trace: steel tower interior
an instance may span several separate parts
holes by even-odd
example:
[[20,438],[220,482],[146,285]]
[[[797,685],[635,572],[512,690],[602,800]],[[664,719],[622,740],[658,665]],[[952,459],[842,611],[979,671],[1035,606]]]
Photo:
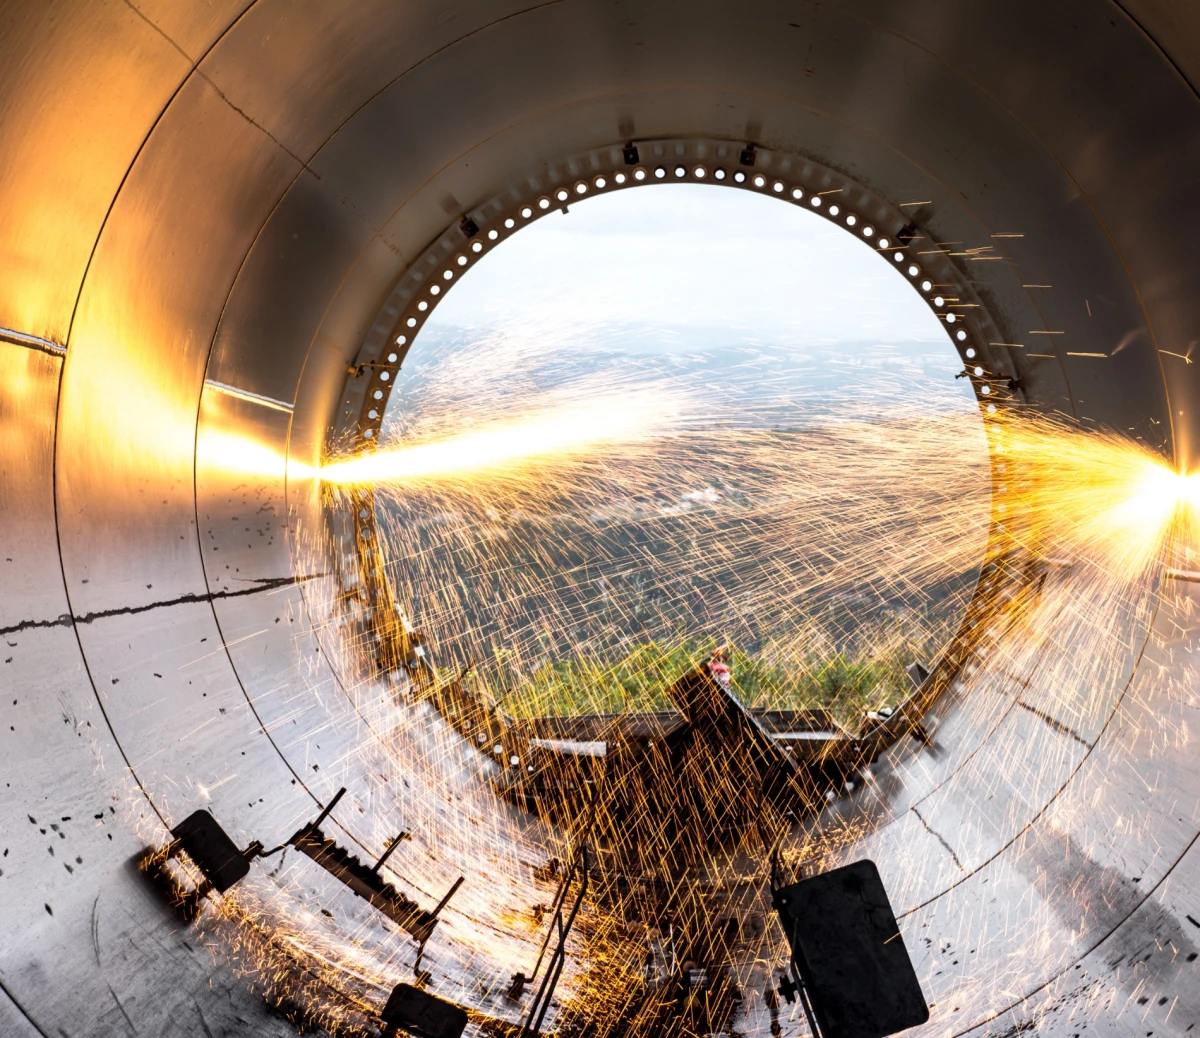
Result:
[[[698,141],[754,145],[768,175],[807,159],[826,183],[851,185],[885,208],[920,199],[919,227],[941,240],[991,248],[992,263],[962,261],[999,343],[1040,335],[1042,357],[996,345],[987,363],[1020,388],[1021,402],[1141,436],[1185,469],[1200,455],[1200,368],[1189,359],[1199,333],[1200,7],[1170,0],[946,3],[935,0],[640,0],[407,0],[219,0],[193,5],[151,0],[14,0],[0,26],[0,669],[0,1033],[16,1036],[297,1034],[297,1024],[267,1006],[243,972],[163,910],[134,864],[143,848],[196,808],[208,807],[238,841],[281,839],[349,787],[337,820],[342,840],[376,858],[397,818],[423,818],[427,833],[463,822],[421,793],[427,777],[383,782],[369,746],[390,757],[369,704],[380,679],[353,668],[337,644],[337,580],[309,549],[326,526],[321,495],[282,467],[268,479],[206,456],[204,444],[244,436],[293,464],[317,466],[332,437],[352,426],[412,265],[455,245],[465,216],[485,221],[492,200],[531,197],[634,141],[694,160]],[[1200,1019],[1200,765],[1186,732],[1197,725],[1195,701],[1161,677],[1184,665],[1196,641],[1190,585],[1163,580],[1098,709],[1080,723],[964,695],[938,705],[938,756],[906,739],[889,750],[901,783],[854,850],[879,862],[933,1012],[928,1034],[1183,1035]],[[422,903],[435,903],[460,873],[466,881],[446,910],[449,934],[492,933],[438,961],[464,978],[511,974],[538,944],[503,931],[496,898],[538,895],[491,881],[493,859],[544,859],[544,847],[502,819],[474,859],[445,860],[432,837],[404,847],[403,877]],[[477,812],[503,813],[466,749],[438,780]],[[1002,783],[1016,749],[1056,760],[1035,787]],[[405,739],[446,738],[432,714]],[[499,994],[467,1008],[501,1017]]]

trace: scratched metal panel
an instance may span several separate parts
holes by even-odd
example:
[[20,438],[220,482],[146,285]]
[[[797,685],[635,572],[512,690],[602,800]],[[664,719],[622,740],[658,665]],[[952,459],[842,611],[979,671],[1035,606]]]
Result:
[[337,129],[382,88],[435,55],[455,47],[460,40],[489,34],[492,27],[536,4],[512,0],[476,0],[470,3],[447,4],[429,0],[398,5],[384,1],[314,5],[297,18],[294,5],[286,0],[259,0],[220,42],[204,62],[204,70],[243,111],[298,156],[308,160]]
[[0,1032],[15,1038],[37,1038],[45,1033],[36,1028],[24,1011],[5,994],[0,991]]
[[210,592],[223,595],[238,594],[279,585],[293,576],[285,500],[287,443],[291,416],[290,411],[272,403],[242,398],[207,384],[203,392],[197,426],[195,487],[199,542]]
[[245,11],[254,6],[256,0],[214,0],[201,4],[180,4],[167,0],[138,0],[137,10],[195,65],[223,34],[231,28]]
[[0,325],[65,343],[72,313],[90,255],[113,198],[153,122],[188,71],[190,63],[129,5],[115,0],[59,0],[43,3],[7,5],[1,42],[5,54],[0,66],[0,259]]
[[[929,900],[990,860],[1030,825],[1074,775],[1120,708],[1144,642],[1143,630],[1155,600],[1155,587],[1149,584],[1140,598],[1124,606],[1113,602],[1113,628],[1109,636],[1128,646],[1124,661],[1115,658],[1103,674],[1094,673],[1090,652],[1078,658],[1063,666],[1035,642],[1015,657],[986,644],[967,667],[972,693],[948,710],[942,703],[934,711],[946,719],[927,723],[933,734],[934,746],[918,751],[914,740],[908,740],[874,767],[875,776],[858,804],[840,812],[870,828],[890,813],[894,817],[853,847],[852,853],[874,857],[895,873],[890,892],[899,906],[911,906]],[[922,868],[909,839],[911,825],[906,810],[953,848],[953,868]],[[1042,588],[1047,600],[1045,638],[1068,643],[1071,631],[1055,631],[1053,625],[1066,606],[1078,606],[1079,589],[1068,571]]]
[[[903,839],[881,848],[873,837],[854,846],[851,854],[868,853],[880,861],[905,922],[910,948],[915,938],[921,951],[918,967],[928,996],[944,1009],[929,1026],[969,1027],[1005,1004],[1037,990],[1043,980],[1057,975],[1118,926],[1195,838],[1200,804],[1194,791],[1198,770],[1185,735],[1195,714],[1194,677],[1185,664],[1194,635],[1180,636],[1179,616],[1163,610],[1145,674],[1140,673],[1119,711],[1059,797],[1026,830],[1009,834],[1017,841],[990,862],[972,862],[963,855],[962,885],[915,912],[911,899],[946,869],[936,856],[906,854]],[[954,802],[946,802],[940,814],[922,812],[923,822],[960,855],[963,842],[990,810],[979,790],[962,789],[957,805],[964,817],[953,819]],[[1046,751],[1032,730],[1028,757],[996,756],[996,765],[1018,770]],[[1093,968],[1087,990],[1105,991]],[[1174,680],[1163,682],[1160,663]],[[966,869],[987,866],[972,876]],[[994,752],[990,738],[984,751]]]
[[297,167],[292,160],[202,81],[192,80],[180,93],[145,149],[110,217],[81,300],[64,374],[57,471],[63,556],[76,612],[159,601],[205,591],[196,540],[193,465],[197,407],[211,338],[233,276],[260,223]]
[[253,832],[263,811],[260,800],[282,810],[292,792],[289,773],[258,723],[234,674],[209,604],[203,600],[95,620],[81,633],[92,677],[109,720],[134,773],[158,809],[174,824],[198,807],[210,805],[232,833]]
[[[159,931],[164,917],[129,864],[132,857],[159,824],[127,770],[94,691],[72,624],[57,619],[68,613],[56,543],[52,489],[54,421],[60,359],[25,347],[1,344],[5,375],[0,381],[4,486],[0,498],[0,526],[13,568],[0,584],[6,629],[0,668],[0,777],[4,781],[0,805],[0,893],[4,923],[0,930],[0,980],[34,1024],[18,1025],[5,998],[0,1016],[0,1033],[19,1035],[35,1025],[41,1034],[127,1034],[129,1013],[155,1034],[189,1033],[203,1011],[212,1025],[230,1026],[262,1016],[252,998],[240,989],[200,1011],[194,1000],[209,990],[210,964],[203,949],[189,949],[181,936]],[[70,977],[70,997],[64,997],[63,977]]]
[[299,176],[263,229],[238,276],[216,338],[209,368],[209,378],[292,404],[313,336],[328,304],[328,295],[370,240],[373,231],[353,205],[310,171]]
[[55,423],[61,358],[32,348],[0,342],[0,585],[5,589],[0,598],[0,629],[8,635],[30,625],[54,624],[70,611],[64,595],[56,532],[52,481]]
[[[208,387],[203,394],[197,436],[196,492],[201,549],[219,635],[255,716],[289,765],[291,776],[325,803],[341,785],[354,785],[354,769],[347,773],[347,739],[352,743],[358,724],[354,708],[332,672],[298,585],[331,570],[330,562],[301,530],[290,530],[285,500],[286,459],[291,414],[278,406]],[[299,487],[312,487],[312,476],[292,467],[291,479]]]
[[[752,135],[834,160],[890,197],[931,199],[930,224],[948,239],[985,243],[996,230],[1027,233],[979,278],[1014,332],[1061,329],[1071,339],[1116,357],[1040,359],[1031,384],[1043,401],[1065,400],[1065,376],[1082,414],[1144,433],[1165,418],[1162,370],[1176,393],[1190,393],[1197,368],[1156,350],[1186,354],[1195,323],[1195,97],[1121,11],[1078,2],[960,6],[878,2],[811,5],[643,4],[636,11],[566,3],[478,32],[501,8],[475,4],[390,11],[331,5],[307,18],[265,2],[210,55],[213,86],[190,83],[168,111],[120,194],[88,279],[66,369],[58,455],[60,532],[77,614],[83,642],[94,671],[119,739],[172,808],[201,802],[174,788],[233,774],[244,749],[251,766],[220,787],[214,801],[240,835],[290,824],[310,806],[258,730],[237,678],[254,701],[305,711],[288,759],[328,734],[329,771],[368,778],[393,760],[353,718],[391,719],[401,730],[387,786],[411,777],[416,792],[379,794],[354,833],[374,848],[397,813],[415,817],[423,831],[401,871],[425,897],[464,868],[463,925],[493,933],[502,905],[537,896],[512,859],[525,845],[514,817],[491,834],[503,893],[493,904],[484,857],[434,862],[439,827],[453,828],[459,849],[472,829],[454,796],[500,818],[474,757],[421,711],[400,711],[382,688],[306,681],[296,646],[246,640],[199,664],[196,650],[257,631],[283,600],[299,611],[305,589],[219,600],[209,607],[197,539],[192,452],[209,344],[245,257],[253,262],[233,299],[229,370],[288,374],[315,342],[299,393],[304,452],[316,452],[356,338],[398,271],[465,200],[485,197],[541,158],[618,139],[627,118],[638,132]],[[186,949],[126,865],[152,821],[104,732],[91,744],[99,713],[68,626],[23,631],[5,678],[19,689],[0,743],[16,777],[0,802],[21,866],[3,867],[5,940],[37,945],[0,943],[0,973],[48,1033],[199,1033],[236,1028],[243,986]],[[999,990],[1023,999],[1047,979],[1069,994],[1073,960],[1124,919],[1111,940],[1131,950],[1191,926],[1195,863],[1168,875],[1161,917],[1132,892],[1161,878],[1195,834],[1198,776],[1184,734],[1195,720],[1186,699],[1150,699],[1137,683],[1094,752],[1024,841],[902,923],[936,1005],[933,1027],[957,1033],[984,1022]],[[0,323],[55,338],[64,328],[101,220],[136,147],[188,62],[129,8],[111,4],[51,22],[18,21],[1,44],[16,79],[5,99],[5,194],[21,203],[0,225],[0,265],[17,301]],[[282,220],[255,254],[250,246],[301,166],[270,140],[311,161],[330,193],[384,231],[344,283],[354,256],[300,257],[301,282],[270,276],[271,249],[289,248]],[[963,771],[966,747],[982,743],[977,766],[1001,768],[1021,740],[1070,764],[1074,740],[1026,712],[1005,711],[1000,692],[944,715],[937,737],[953,742],[943,774]],[[989,848],[967,781],[948,789],[927,826],[909,810],[895,824],[927,873],[894,881],[938,891],[950,879],[955,836],[968,839],[971,862]],[[1119,1035],[1188,1028],[1187,1003],[1138,1003],[1139,966],[1072,1004]],[[181,678],[173,702],[156,702],[153,662],[203,669],[237,730],[227,735]],[[50,594],[53,554],[38,524],[17,528],[30,592]],[[468,972],[448,947],[433,951],[453,984],[504,972],[527,942],[501,932],[502,954]],[[223,15],[162,13],[164,31],[191,55],[218,31]],[[83,860],[76,872],[47,867],[50,846],[71,846]],[[41,833],[41,804],[71,819],[66,837]],[[79,811],[116,792],[120,826]],[[278,342],[261,333],[301,301],[305,309]],[[905,782],[916,791],[937,784],[914,753]],[[1178,962],[1150,958],[1146,977],[1187,978]],[[1077,1034],[1066,1012],[1032,1019],[1049,1032]],[[354,116],[360,104],[423,57],[432,59]],[[21,467],[30,500],[48,517],[49,494]],[[50,425],[36,410],[32,439],[44,458]],[[30,161],[30,148],[55,140],[54,163]],[[239,510],[213,536],[237,544]],[[1137,334],[1144,300],[1158,342]],[[1080,964],[1095,974],[1106,962],[1102,947]],[[5,615],[25,617],[5,584]],[[186,594],[201,600],[131,613]],[[250,1015],[240,1026],[287,1033]],[[1052,793],[1040,789],[1026,807],[1036,812]],[[262,573],[288,574],[274,555]],[[1025,1020],[993,1021],[996,1034]],[[47,64],[65,75],[31,76]],[[324,152],[310,156],[349,117]]]
[[193,943],[145,885],[131,863],[148,840],[161,834],[161,824],[125,767],[120,747],[114,742],[79,653],[75,632],[68,626],[23,631],[10,664],[0,671],[0,779],[4,780],[0,808],[0,892],[4,924],[0,929],[0,980],[44,1034],[82,1036],[143,1032],[167,1035],[204,1034],[200,1019],[217,1028],[253,1027],[265,1034],[288,1034],[242,985],[218,985],[219,997],[212,997],[212,960],[206,947]]

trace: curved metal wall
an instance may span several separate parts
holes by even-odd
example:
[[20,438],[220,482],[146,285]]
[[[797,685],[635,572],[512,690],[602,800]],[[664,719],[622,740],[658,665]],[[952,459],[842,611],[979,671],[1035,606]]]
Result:
[[[399,273],[459,214],[545,162],[630,137],[744,139],[814,157],[896,203],[923,200],[922,224],[984,259],[961,261],[1009,340],[1052,344],[1013,355],[1031,399],[1089,421],[1129,430],[1187,463],[1200,448],[1200,380],[1183,356],[1199,334],[1196,168],[1200,150],[1200,100],[1187,76],[1200,65],[1200,22],[1167,1],[953,4],[928,2],[546,3],[215,3],[189,12],[175,3],[62,2],[15,5],[0,36],[0,423],[1,833],[0,1028],[7,1034],[295,1032],[265,1013],[241,980],[168,922],[130,863],[162,827],[207,803],[239,838],[289,832],[344,783],[362,798],[345,838],[377,851],[394,819],[426,812],[431,826],[457,824],[375,779],[395,748],[379,725],[385,692],[338,654],[317,502],[284,472],[247,479],[209,447],[230,431],[312,463],[334,421],[351,362]],[[1185,1032],[1200,1016],[1200,930],[1200,776],[1185,733],[1195,722],[1190,672],[1192,600],[1173,586],[1121,622],[1129,659],[1085,717],[1069,716],[1071,689],[1042,689],[1038,714],[1018,708],[1001,680],[940,710],[941,759],[899,746],[892,762],[898,786],[874,811],[867,849],[886,866],[941,1032],[1101,1029],[1104,1033]],[[483,862],[442,862],[426,840],[408,865],[412,887],[435,897],[458,869],[469,877],[454,926],[488,928],[517,957],[527,942],[503,929]],[[1006,761],[1044,753],[1058,764],[1034,790],[1006,782]],[[482,811],[499,811],[466,766],[448,780]],[[512,819],[509,856],[543,849],[547,834],[518,835]],[[464,978],[475,968],[448,957],[443,970]]]

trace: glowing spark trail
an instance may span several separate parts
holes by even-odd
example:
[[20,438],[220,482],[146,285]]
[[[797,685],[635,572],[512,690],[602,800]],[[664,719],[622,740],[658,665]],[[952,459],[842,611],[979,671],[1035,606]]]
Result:
[[[1006,400],[1002,379],[981,365],[956,382],[938,328],[939,368],[922,345],[758,343],[754,329],[725,329],[715,346],[696,330],[638,338],[615,318],[610,327],[431,328],[396,378],[377,447],[312,468],[287,458],[281,445],[205,427],[195,444],[199,480],[211,473],[323,482],[335,529],[292,528],[299,572],[337,575],[304,584],[307,612],[325,623],[319,648],[297,633],[295,679],[256,693],[254,707],[283,748],[297,754],[339,724],[371,731],[311,778],[316,796],[346,784],[361,803],[344,814],[345,841],[363,861],[378,858],[401,826],[412,836],[385,865],[388,880],[427,907],[461,874],[468,879],[421,955],[406,935],[294,853],[261,863],[214,911],[208,937],[283,1011],[340,1035],[378,1034],[374,1013],[394,982],[425,970],[432,989],[493,1023],[475,1033],[510,1036],[523,1007],[510,993],[514,972],[532,968],[557,884],[539,863],[570,860],[574,817],[559,825],[496,795],[564,732],[586,735],[603,714],[674,716],[665,689],[723,644],[731,661],[731,691],[747,708],[812,719],[779,735],[841,735],[915,695],[908,664],[926,663],[939,705],[920,718],[926,738],[903,738],[846,782],[812,790],[822,812],[780,823],[782,864],[821,867],[864,854],[886,864],[903,930],[947,937],[919,954],[938,1033],[956,1033],[1074,960],[1077,936],[1108,933],[1132,894],[1120,868],[1074,868],[1082,854],[1115,864],[1147,848],[1127,799],[1109,772],[1154,759],[1199,683],[1178,682],[1173,706],[1151,643],[1175,584],[1163,574],[1200,571],[1200,474],[1179,473],[1150,446],[1005,406],[980,414],[980,386]],[[595,898],[571,947],[553,1028],[560,1038],[729,1033],[718,1027],[670,1030],[650,1012],[684,962],[727,971],[746,997],[736,1034],[769,1034],[765,997],[784,952],[778,927],[764,924],[763,835],[757,826],[734,827],[718,854],[697,840],[691,874],[669,871],[654,800],[631,795],[629,816],[605,822],[596,871],[626,884],[630,897]],[[366,575],[376,573],[438,672],[505,718],[505,746],[445,723],[421,673],[390,665]],[[690,757],[697,815],[716,818],[748,790]],[[976,912],[966,883],[1002,879],[1002,911]],[[1157,744],[1153,754],[1121,754],[1115,728]],[[299,799],[273,840],[311,819],[311,802]],[[611,758],[601,782],[621,782],[625,750]],[[1087,828],[1096,832],[1087,848],[1059,836]],[[191,429],[178,429],[170,449],[191,449]],[[795,1019],[781,1021],[785,1038],[804,1033]],[[235,776],[206,779],[205,797]],[[1096,774],[1072,790],[1079,768]]]
[[511,468],[530,461],[572,455],[604,445],[639,440],[660,429],[679,414],[677,402],[671,395],[642,393],[605,394],[592,399],[524,413],[518,417],[492,422],[448,439],[399,447],[322,466],[320,476],[327,483],[338,484],[428,481]]
[[[961,712],[989,736],[986,753],[951,779],[966,789],[1019,790],[983,822],[1000,835],[1025,831],[1032,806],[1024,791],[1062,785],[1120,705],[1167,566],[1194,567],[1200,476],[1179,474],[1157,454],[1126,437],[1080,430],[1027,412],[979,421],[977,413],[891,412],[865,420],[855,407],[804,428],[737,427],[735,410],[706,402],[704,426],[692,419],[686,394],[609,391],[495,413],[464,431],[424,430],[418,442],[327,465],[319,476],[336,487],[375,484],[380,539],[399,598],[436,643],[437,662],[452,673],[476,663],[463,682],[516,717],[661,709],[661,691],[707,644],[734,642],[734,689],[748,704],[775,709],[824,707],[846,726],[912,692],[900,667],[911,659],[934,660],[956,642],[968,601],[985,605],[957,669]],[[526,867],[506,856],[520,821],[465,783],[457,737],[363,685],[358,706],[392,741],[360,750],[362,763],[413,788],[404,820],[418,834],[395,879],[421,899],[460,870],[476,878],[451,916],[455,943],[431,947],[422,962],[436,971],[442,993],[499,1019],[516,1011],[500,996],[513,970],[531,959],[541,928],[511,907],[548,899]],[[224,903],[222,941],[273,998],[296,1003],[350,1035],[395,979],[415,967],[413,949],[353,904],[335,901],[336,916],[303,907],[312,871],[290,860],[275,878],[260,871]],[[589,938],[562,990],[586,1011],[603,1038],[648,1030],[621,1015],[644,989],[644,945],[627,927],[625,906],[599,903],[589,908]],[[872,782],[786,838],[783,860],[832,863],[868,852],[888,805]],[[968,936],[998,949],[967,981],[941,981],[932,1000],[989,1005],[998,990],[1018,989],[1029,963],[1006,958],[1003,934],[985,930]],[[895,903],[909,911],[925,897],[926,845],[891,847]],[[209,439],[201,455],[236,469],[282,471],[282,459],[231,439]],[[740,985],[763,984],[755,964],[780,961],[777,933],[770,931],[728,951]],[[979,867],[994,841],[958,838],[952,883]],[[910,740],[887,766],[917,782],[926,750]],[[615,832],[606,859],[615,869],[649,851]],[[710,889],[759,881],[714,856]],[[378,850],[390,839],[392,819],[373,819],[365,843]],[[689,933],[707,934],[709,909],[690,902]],[[729,789],[714,780],[697,788],[716,810]],[[1037,944],[1039,960],[1058,962],[1063,942]],[[992,590],[978,579],[982,561],[1004,577]],[[1047,906],[1075,896],[1046,885]],[[1032,860],[1052,852],[1031,843],[1020,852]],[[348,644],[369,661],[373,646]],[[567,853],[547,838],[547,856]],[[1057,932],[1036,914],[1028,924]]]

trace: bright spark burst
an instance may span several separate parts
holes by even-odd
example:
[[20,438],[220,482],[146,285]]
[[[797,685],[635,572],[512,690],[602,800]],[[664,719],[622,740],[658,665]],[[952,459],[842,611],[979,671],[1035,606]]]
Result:
[[[573,709],[586,713],[611,708],[617,662],[588,618],[645,633],[647,601],[632,579],[623,588],[606,565],[662,577],[654,595],[670,603],[695,594],[693,579],[721,577],[699,594],[693,622],[716,633],[779,622],[778,635],[760,648],[783,672],[801,670],[844,647],[872,600],[916,602],[938,581],[960,581],[947,609],[921,615],[905,628],[861,624],[867,655],[951,638],[984,555],[1008,572],[960,672],[965,706],[992,730],[1001,711],[1025,704],[1090,741],[1119,707],[1126,677],[1144,637],[1162,567],[1192,559],[1200,504],[1200,476],[1180,474],[1150,450],[1122,436],[1080,430],[1026,413],[980,423],[974,415],[892,414],[870,422],[849,417],[798,433],[688,425],[686,406],[611,421],[604,409],[630,400],[605,395],[577,426],[573,407],[530,409],[419,445],[362,460],[400,460],[379,487],[380,531],[402,599],[437,640],[438,659],[452,665],[516,647],[507,675],[525,681],[526,709],[546,707],[543,659],[585,656],[598,661]],[[450,931],[472,968],[436,947],[429,956],[449,996],[501,1016],[496,996],[513,970],[526,965],[540,932],[508,907],[546,897],[504,853],[521,844],[513,818],[457,785],[464,752],[453,735],[435,731],[394,703],[360,704],[402,733],[385,759],[364,746],[361,760],[415,785],[405,812],[426,814],[440,866],[420,858],[396,880],[411,890],[433,868],[474,875],[478,896],[461,904]],[[412,967],[412,950],[356,903],[337,905],[337,921],[301,908],[313,870],[294,859],[276,880],[259,874],[224,905],[227,951],[262,983],[332,1019],[354,1019]],[[640,953],[619,906],[596,905],[576,963],[595,973],[566,984],[601,1022],[641,976],[624,965]],[[1072,752],[1032,751],[1026,727],[990,735],[986,754],[962,772],[998,786],[1055,787],[1076,763]],[[785,859],[833,862],[869,851],[880,818],[852,809],[798,829],[784,846]],[[1020,988],[1030,954],[1047,963],[1062,955],[1061,942],[1034,939],[999,952],[956,990],[954,1004],[990,1005],[997,991]],[[887,851],[897,906],[920,903],[930,868],[905,845]],[[281,458],[224,439],[205,445],[207,457],[281,473]],[[782,957],[776,932],[741,950],[740,983]],[[1030,806],[1019,796],[987,823],[1001,833],[1022,832]],[[654,533],[622,559],[610,534],[617,527]],[[809,608],[821,596],[849,602],[848,617]],[[367,843],[381,848],[392,830],[375,819]],[[743,881],[733,862],[712,862],[713,873]],[[963,871],[979,866],[978,853],[959,843]],[[434,808],[460,791],[469,799],[455,812]],[[1045,888],[1046,904],[1085,896]],[[766,688],[765,699],[782,707],[791,691]],[[964,447],[986,436],[988,455]],[[1054,851],[1030,846],[1031,861]],[[920,773],[919,748],[905,749]],[[940,1004],[947,988],[929,993]]]
[[[731,640],[748,651],[736,679],[756,706],[809,707],[831,659],[870,680],[823,700],[845,723],[910,691],[892,663],[957,649],[959,716],[986,733],[986,749],[950,777],[977,804],[1011,786],[1021,791],[977,812],[990,835],[1025,832],[1042,790],[1058,788],[1120,707],[1154,610],[1163,569],[1192,563],[1200,522],[1200,474],[1180,474],[1154,452],[1123,436],[1077,429],[1027,412],[988,419],[918,403],[905,410],[828,409],[802,429],[742,423],[737,404],[671,384],[642,391],[595,382],[560,395],[497,405],[465,428],[444,422],[374,454],[329,462],[318,474],[337,494],[375,486],[379,538],[399,600],[428,634],[438,663],[452,673],[477,660],[472,690],[515,714],[593,713],[654,708],[644,689],[665,687],[698,639]],[[405,786],[404,823],[418,835],[392,863],[398,884],[428,902],[460,872],[470,878],[422,963],[435,971],[443,994],[496,1018],[516,1012],[499,994],[516,968],[528,968],[542,931],[525,907],[548,898],[512,850],[530,846],[529,823],[495,803],[485,785],[467,785],[473,749],[366,681],[353,691],[358,709],[387,740],[357,747],[354,764]],[[276,999],[305,1004],[311,1018],[341,1021],[345,1034],[417,965],[408,942],[293,856],[274,877],[261,869],[222,904],[224,949]],[[888,864],[892,900],[905,912],[926,898],[932,869],[926,843],[876,845],[889,808],[871,785],[840,809],[795,828],[784,843],[784,860],[830,863],[869,853]],[[644,942],[627,927],[633,906],[601,903],[590,907],[587,942],[576,946],[560,994],[565,1006],[584,1005],[600,1036],[639,989]],[[999,991],[1020,989],[1033,957],[1048,971],[1064,952],[1051,926],[1018,943],[978,919],[958,937],[994,949],[966,981],[927,973],[931,1002],[990,1007]],[[201,465],[275,478],[317,475],[261,443],[210,432],[197,445]],[[739,986],[762,990],[762,966],[783,959],[776,930],[737,948]],[[953,882],[985,862],[993,841],[969,838],[977,816],[968,810],[953,839],[962,860],[936,882]],[[887,765],[918,786],[932,764],[907,742]],[[1038,880],[1044,905],[1081,903],[1079,918],[1102,911],[1081,892]],[[375,811],[358,837],[377,852],[394,834],[395,819]],[[715,883],[754,883],[759,876],[730,858],[708,862]],[[1030,841],[1020,852],[1042,877],[1054,852]],[[1057,724],[1039,741],[1037,720],[1005,725],[1002,719],[1024,708]],[[375,646],[367,639],[345,645],[348,658],[370,664]],[[561,834],[541,832],[538,845],[563,858]],[[608,861],[637,856],[616,832]],[[321,913],[310,902],[315,881],[335,913]],[[696,929],[708,926],[703,903],[688,901]],[[701,793],[716,803],[732,791],[715,781]],[[984,560],[1002,579],[975,583]]]
[[645,439],[680,418],[683,401],[677,394],[610,393],[526,411],[512,418],[489,422],[446,439],[392,448],[323,465],[319,475],[326,484],[390,484],[442,480],[464,476],[492,475],[536,461],[580,455],[617,444]]
[[1056,421],[1017,413],[989,423],[989,435],[996,472],[996,518],[1009,521],[1010,531],[1037,554],[1064,550],[1119,577],[1134,578],[1163,550],[1168,539],[1183,551],[1194,539],[1200,502],[1200,475],[1179,473],[1160,456],[1129,438],[1110,432],[1084,432]]
[[[738,340],[760,397],[738,392],[736,371],[707,369],[698,380],[644,386],[643,371],[619,372],[549,399],[528,373],[565,354],[563,335],[519,335],[439,356],[414,398],[434,405],[405,415],[404,437],[368,455],[331,459],[319,471],[241,434],[204,432],[197,445],[198,465],[275,479],[320,477],[335,493],[376,486],[378,542],[400,602],[427,634],[438,664],[452,673],[474,660],[473,690],[517,714],[645,709],[644,689],[670,682],[696,639],[733,640],[756,655],[755,705],[803,707],[830,660],[845,655],[871,679],[834,704],[848,722],[864,708],[908,694],[902,676],[867,663],[931,657],[952,645],[957,669],[950,735],[931,722],[933,748],[903,740],[855,794],[787,838],[784,862],[876,856],[908,934],[933,921],[916,907],[1016,844],[990,878],[1035,877],[997,914],[948,897],[936,925],[974,956],[966,974],[916,956],[941,1028],[992,1012],[1004,991],[1020,997],[1029,979],[1054,975],[1072,951],[1052,913],[1075,911],[1074,929],[1128,900],[1125,887],[1089,892],[1087,869],[1062,868],[1063,846],[1039,846],[1033,820],[1053,800],[1052,823],[1069,832],[1072,812],[1103,829],[1104,774],[1055,800],[1114,716],[1136,728],[1127,693],[1158,602],[1164,566],[1190,566],[1200,543],[1200,474],[1181,474],[1142,444],[1023,413],[980,420],[974,405],[946,407],[947,387],[899,366],[854,387],[865,392],[812,420],[807,397],[767,353]],[[531,873],[528,858],[568,857],[568,838],[499,802],[487,783],[497,767],[406,695],[406,679],[380,679],[369,617],[349,566],[340,585],[308,584],[312,614],[327,617],[321,655],[297,635],[297,675],[254,700],[288,751],[365,723],[376,736],[350,739],[339,768],[363,803],[338,820],[364,860],[377,855],[402,825],[415,835],[386,865],[396,884],[429,905],[459,873],[469,877],[421,961],[407,939],[298,855],[262,864],[220,904],[224,927],[212,931],[238,966],[279,1001],[352,1032],[364,1009],[379,1008],[391,984],[429,967],[439,993],[497,1018],[519,1012],[502,994],[516,968],[529,970],[546,927],[536,912],[555,892]],[[598,1038],[637,1032],[609,1026],[640,987],[648,944],[634,903],[589,905],[587,940],[573,944],[559,999],[581,1003]],[[739,944],[734,970],[752,1008],[784,955],[776,927]],[[957,847],[951,862],[909,817],[889,827],[894,792],[940,798],[943,821],[923,822]],[[713,885],[757,889],[762,847],[746,846],[743,862],[718,857],[704,863]],[[838,366],[876,362],[880,355],[796,354],[784,359],[821,377]],[[333,569],[320,532],[294,534],[304,573]],[[1145,821],[1141,833],[1111,823],[1109,861],[1153,838]],[[704,930],[710,907],[692,901],[679,926]],[[342,638],[337,684],[324,669],[324,649]],[[1154,695],[1154,668],[1140,669],[1135,694]],[[281,836],[313,816],[306,801],[288,825],[277,816]],[[750,406],[774,393],[793,417]],[[616,832],[608,860],[639,851]],[[731,790],[717,782],[698,792],[713,806]],[[337,785],[327,765],[315,780]]]

